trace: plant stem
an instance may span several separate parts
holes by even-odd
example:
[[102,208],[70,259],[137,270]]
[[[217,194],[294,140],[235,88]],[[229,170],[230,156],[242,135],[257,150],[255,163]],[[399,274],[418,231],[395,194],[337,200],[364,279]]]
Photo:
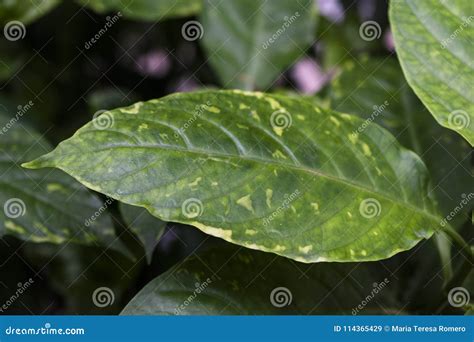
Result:
[[452,226],[447,225],[444,229],[444,231],[459,248],[460,248],[461,252],[465,258],[462,263],[460,267],[456,270],[453,276],[450,281],[446,283],[445,290],[446,291],[456,286],[460,286],[471,271],[472,271],[474,263],[474,253],[471,247],[462,237],[458,232],[451,227]]

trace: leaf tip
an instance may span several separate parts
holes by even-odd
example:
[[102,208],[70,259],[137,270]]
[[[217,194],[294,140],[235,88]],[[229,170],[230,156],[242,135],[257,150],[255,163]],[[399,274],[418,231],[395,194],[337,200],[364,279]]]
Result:
[[33,161],[27,162],[21,164],[21,167],[28,169],[36,169],[37,167],[36,161],[34,159]]
[[22,163],[21,166],[22,167],[26,169],[38,169],[46,167],[52,167],[54,166],[49,159],[49,158],[46,157],[49,155],[45,155],[38,158],[28,162]]

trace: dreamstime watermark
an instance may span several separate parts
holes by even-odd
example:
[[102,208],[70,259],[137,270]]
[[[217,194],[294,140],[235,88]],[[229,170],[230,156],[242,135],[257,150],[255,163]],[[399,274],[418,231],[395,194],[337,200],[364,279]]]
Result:
[[272,113],[270,117],[270,123],[273,129],[279,129],[283,130],[288,128],[291,127],[292,123],[292,118],[291,114],[286,111],[282,109],[281,109]]
[[289,17],[287,16],[284,17],[284,21],[280,28],[278,28],[276,32],[262,44],[262,49],[266,49],[276,41],[300,16],[299,12],[297,10],[294,14]]
[[22,105],[18,105],[17,110],[14,117],[9,120],[0,130],[0,135],[6,134],[11,127],[12,127],[20,120],[22,116],[26,113],[34,106],[34,102],[30,100],[26,104]]
[[108,197],[105,201],[104,203],[92,216],[85,220],[84,225],[87,227],[91,226],[95,220],[101,216],[103,212],[107,210],[107,209],[114,201],[114,199]]
[[18,218],[25,215],[26,211],[26,206],[23,200],[22,200],[18,198],[9,198],[4,204],[4,208],[3,206],[5,216],[13,219]]
[[275,307],[280,308],[287,306],[288,306],[292,303],[292,299],[293,299],[292,293],[288,288],[284,287],[276,287],[271,291],[270,296],[270,300],[271,304]]
[[361,38],[365,41],[372,41],[381,37],[382,31],[382,30],[379,24],[375,21],[364,21],[359,28],[359,34]]
[[472,193],[466,194],[468,195],[464,194],[461,195],[462,199],[459,203],[446,217],[441,220],[440,225],[443,227],[445,227],[447,223],[451,221],[470,201],[474,198],[474,193],[470,192]]
[[461,25],[459,25],[457,29],[447,38],[442,40],[440,46],[444,49],[446,49],[449,44],[456,39],[459,34],[470,25],[474,18],[474,16],[471,15],[471,16],[463,18]]
[[458,130],[466,128],[470,125],[470,118],[467,112],[463,110],[455,110],[451,112],[450,112],[448,116],[448,123],[456,129]]
[[450,305],[457,308],[465,306],[470,302],[470,294],[468,290],[466,288],[462,287],[454,287],[449,291],[448,296],[448,301]]
[[174,133],[175,138],[177,138],[182,134],[190,127],[194,124],[197,119],[202,115],[204,111],[210,109],[211,105],[210,101],[208,101],[204,104],[200,104],[195,106],[192,116],[179,128],[178,127],[178,132]]
[[188,306],[212,283],[212,279],[211,278],[207,278],[204,282],[200,283],[195,283],[195,289],[194,289],[192,294],[191,294],[179,305],[178,305],[174,311],[175,316],[176,315],[180,315],[186,308]]
[[298,188],[294,192],[289,195],[287,194],[284,195],[285,198],[281,205],[274,211],[268,216],[263,219],[263,225],[265,226],[269,225],[271,221],[275,219],[278,216],[282,214],[282,212],[290,208],[290,204],[295,200],[301,195],[301,194]]
[[369,219],[374,218],[380,215],[382,208],[380,203],[377,199],[373,198],[368,198],[361,201],[359,207],[359,211],[362,216]]
[[201,216],[203,212],[204,208],[203,209],[203,204],[199,199],[195,198],[191,198],[187,199],[183,202],[181,207],[183,215],[188,218],[195,218]]
[[188,41],[195,41],[202,38],[204,33],[204,30],[202,25],[199,21],[193,20],[184,23],[181,29],[181,33],[183,38]]
[[24,283],[18,283],[16,292],[7,299],[5,303],[3,303],[0,307],[0,313],[2,313],[5,311],[19,299],[22,294],[26,292],[30,286],[34,283],[34,279],[30,278]]
[[357,307],[352,309],[352,315],[356,315],[368,305],[382,289],[384,289],[390,282],[388,278],[385,278],[382,282],[378,283],[373,283],[373,288],[371,292],[365,297]]
[[384,101],[382,105],[375,105],[373,106],[373,110],[370,116],[353,132],[352,133],[353,136],[357,136],[358,134],[363,132],[367,127],[370,124],[381,114],[384,112],[389,105],[389,101]]
[[122,16],[122,14],[120,11],[111,17],[109,16],[106,17],[106,22],[102,28],[88,41],[86,42],[84,46],[86,50],[90,49],[115,23],[119,21]]
[[18,328],[10,326],[5,329],[5,334],[8,335],[85,335],[85,329],[81,328],[53,328],[50,323],[44,323],[44,327],[36,328]]
[[107,287],[99,287],[93,292],[92,297],[92,301],[94,305],[100,308],[102,308],[113,305],[115,301],[115,295],[112,289],[111,289]]
[[109,111],[105,110],[98,110],[98,111],[94,113],[92,121],[93,126],[97,129],[100,130],[105,130],[111,128],[114,124],[114,118],[113,114]]
[[12,41],[17,41],[24,38],[26,35],[26,29],[24,24],[20,21],[15,20],[13,21],[9,21],[4,27],[4,35],[7,40]]

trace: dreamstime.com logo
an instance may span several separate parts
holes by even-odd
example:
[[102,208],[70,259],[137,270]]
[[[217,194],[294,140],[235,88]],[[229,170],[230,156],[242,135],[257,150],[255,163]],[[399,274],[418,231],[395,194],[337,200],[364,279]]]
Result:
[[455,287],[450,290],[448,294],[448,301],[450,305],[457,308],[465,306],[470,302],[470,294],[468,290],[466,288],[462,287]]
[[26,206],[22,199],[16,198],[9,198],[4,204],[4,208],[3,206],[5,216],[13,219],[18,218],[25,215],[26,211]]
[[283,130],[288,128],[291,127],[292,123],[292,118],[291,114],[284,110],[280,109],[272,113],[270,117],[270,123],[273,129],[278,129]]
[[359,34],[361,38],[365,41],[372,41],[380,38],[382,33],[382,30],[379,24],[375,21],[364,21],[359,28]]
[[23,105],[18,105],[17,108],[17,112],[16,112],[14,117],[9,120],[0,130],[0,135],[6,134],[9,130],[12,127],[20,120],[22,116],[28,112],[34,105],[34,102],[30,100],[30,101]]
[[281,205],[267,217],[263,218],[263,224],[264,226],[268,226],[277,216],[281,215],[283,211],[288,209],[289,207],[290,209],[290,204],[295,200],[301,195],[301,194],[298,188],[294,192],[289,195],[287,194],[284,195],[285,198]]
[[191,20],[183,24],[181,31],[182,36],[185,40],[190,41],[195,41],[202,38],[204,33],[204,31],[203,27],[201,23],[195,20]]
[[22,22],[14,20],[7,23],[4,27],[4,35],[7,40],[12,41],[17,41],[24,38],[26,34],[26,30],[25,26]]
[[352,315],[356,315],[362,310],[374,299],[376,295],[384,289],[390,282],[388,278],[385,278],[382,282],[378,283],[373,283],[373,288],[369,294],[365,297],[357,307],[352,309]]
[[92,216],[85,220],[84,225],[87,227],[91,226],[95,220],[96,221],[102,214],[102,213],[106,211],[107,209],[114,201],[112,198],[107,198],[104,203]]
[[270,300],[271,304],[275,307],[280,308],[287,306],[289,306],[292,302],[293,298],[292,293],[288,288],[284,287],[277,287],[272,290],[270,294]]
[[459,203],[445,218],[441,220],[440,224],[443,228],[444,227],[460,212],[461,212],[464,207],[468,205],[468,204],[474,197],[474,193],[470,192],[472,193],[466,194],[468,195],[464,194],[461,195],[462,199]]
[[454,129],[459,130],[466,128],[470,125],[470,118],[467,112],[463,110],[453,110],[455,111],[450,112],[448,116],[448,122],[452,127],[453,125]]
[[205,110],[207,110],[211,107],[211,103],[212,102],[208,101],[204,104],[200,104],[195,106],[192,116],[179,128],[178,127],[178,132],[174,133],[175,138],[177,138],[184,133],[187,129],[191,127],[199,117],[203,114]]
[[289,17],[287,16],[284,17],[284,21],[281,27],[277,29],[277,31],[269,38],[262,44],[262,49],[266,49],[276,41],[300,16],[299,12],[297,10],[294,14]]
[[113,305],[115,301],[115,295],[112,289],[111,289],[107,287],[99,287],[93,292],[92,297],[92,301],[94,305],[100,308],[102,308]]
[[19,299],[23,293],[25,293],[27,289],[29,289],[34,282],[35,281],[31,278],[24,283],[18,283],[17,285],[17,289],[14,294],[13,294],[7,299],[5,303],[3,303],[0,307],[0,313],[2,313],[5,311]]
[[376,199],[372,198],[368,198],[361,201],[361,202],[359,206],[359,211],[362,216],[366,218],[371,219],[376,217],[380,215],[382,208],[380,202]]
[[109,16],[106,17],[106,21],[103,27],[88,41],[84,44],[85,49],[87,50],[91,48],[111,27],[122,17],[122,13],[120,11],[111,17]]
[[9,327],[5,329],[5,334],[8,335],[85,335],[85,329],[81,328],[53,328],[50,323],[45,323],[43,327],[37,328],[21,328],[9,326]]
[[389,105],[389,101],[384,101],[384,102],[381,106],[375,105],[373,106],[373,110],[370,116],[359,126],[358,126],[357,130],[352,133],[353,136],[356,136],[364,131],[370,123],[372,123],[378,116],[384,112]]
[[183,215],[188,218],[195,218],[201,216],[203,212],[204,208],[203,209],[203,204],[199,199],[195,198],[191,198],[187,199],[183,202],[181,207]]
[[114,118],[113,114],[109,111],[105,110],[98,110],[98,111],[94,113],[92,121],[93,127],[99,130],[105,130],[111,128],[114,124]]
[[175,309],[174,314],[176,315],[180,315],[186,308],[188,306],[202,293],[203,293],[206,288],[212,283],[212,279],[211,278],[207,278],[204,282],[200,283],[195,283],[195,289],[192,294],[187,297],[182,304],[181,304]]
[[449,44],[456,39],[461,32],[465,29],[469,27],[474,18],[474,16],[470,16],[466,18],[463,18],[461,25],[458,26],[456,30],[452,32],[448,38],[444,39],[441,43],[441,48],[446,49]]

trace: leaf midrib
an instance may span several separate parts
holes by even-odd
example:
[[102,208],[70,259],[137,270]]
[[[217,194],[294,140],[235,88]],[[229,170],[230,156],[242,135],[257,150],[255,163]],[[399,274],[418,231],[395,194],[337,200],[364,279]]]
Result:
[[[436,222],[439,222],[439,218],[436,216],[424,210],[404,201],[401,202],[383,193],[376,192],[361,185],[342,178],[337,178],[312,168],[298,166],[293,164],[277,162],[276,160],[265,159],[246,155],[236,155],[213,151],[212,152],[195,148],[191,149],[187,149],[169,145],[151,145],[143,144],[138,146],[134,145],[121,145],[117,144],[115,145],[92,150],[93,153],[121,148],[138,148],[163,149],[176,152],[189,153],[208,156],[229,158],[254,162],[259,162],[265,164],[288,168],[299,171],[317,175],[321,177],[337,183],[342,183],[348,186],[356,189],[362,191],[379,196],[387,200],[408,208],[423,215]],[[72,152],[70,153],[61,153],[62,156],[74,155],[78,152]],[[61,168],[60,164],[56,166]]]

